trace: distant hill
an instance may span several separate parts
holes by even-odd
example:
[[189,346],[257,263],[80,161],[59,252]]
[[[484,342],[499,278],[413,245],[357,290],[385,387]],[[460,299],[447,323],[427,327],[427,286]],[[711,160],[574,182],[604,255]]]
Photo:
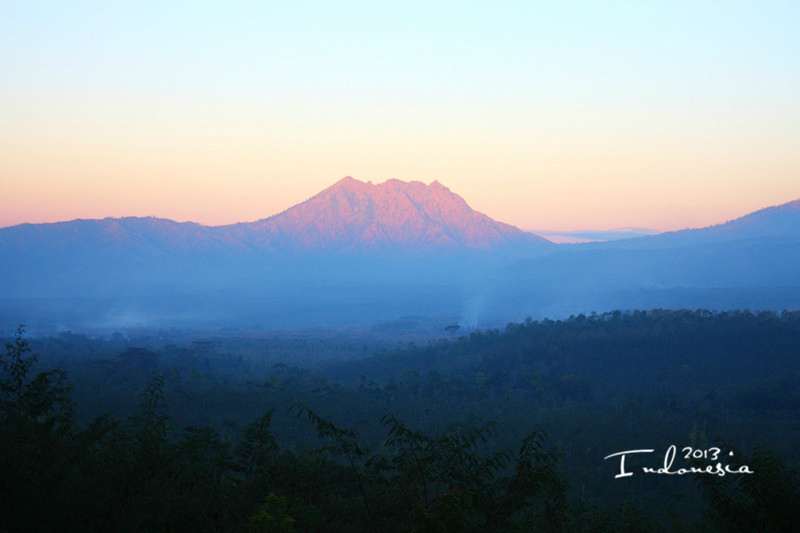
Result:
[[800,200],[778,206],[766,208],[723,224],[616,241],[560,245],[556,253],[515,262],[500,270],[494,279],[494,302],[500,302],[507,309],[516,308],[518,314],[568,315],[574,313],[618,309],[682,308],[783,310],[800,309]]
[[372,322],[409,316],[442,318],[469,327],[515,320],[621,308],[800,309],[800,201],[765,209],[717,226],[608,242],[558,245],[472,210],[463,199],[439,183],[391,181],[375,185],[347,177],[306,201],[261,221],[213,227],[153,218],[125,218],[22,225],[0,229],[0,327],[42,323],[50,327],[122,327],[133,324],[268,327]]
[[754,239],[779,239],[800,237],[800,199],[788,203],[762,209],[725,223],[697,229],[688,229],[629,239],[623,241],[595,244],[586,247],[599,248],[617,248],[638,249],[669,248],[695,245],[716,244]]

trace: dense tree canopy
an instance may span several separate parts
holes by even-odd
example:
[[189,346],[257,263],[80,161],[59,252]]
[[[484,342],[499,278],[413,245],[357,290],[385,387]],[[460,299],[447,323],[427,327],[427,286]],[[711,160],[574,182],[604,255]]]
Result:
[[[689,531],[796,531],[800,526],[800,484],[797,471],[800,339],[800,314],[650,311],[573,317],[565,321],[528,322],[421,347],[412,346],[306,370],[278,364],[258,372],[264,360],[220,348],[224,340],[189,345],[137,346],[115,339],[95,341],[77,336],[35,341],[48,355],[37,360],[21,328],[7,344],[0,366],[0,531]],[[602,458],[623,449],[673,444],[705,450],[714,445],[734,454],[733,465],[748,464],[754,475],[613,478],[618,466]],[[90,417],[93,398],[114,412]],[[62,361],[62,368],[39,370],[44,362]],[[78,365],[76,349],[95,354]]]

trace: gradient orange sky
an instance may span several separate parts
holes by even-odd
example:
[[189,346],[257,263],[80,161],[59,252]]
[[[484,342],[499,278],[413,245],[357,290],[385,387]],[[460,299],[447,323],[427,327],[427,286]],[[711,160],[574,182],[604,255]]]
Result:
[[346,175],[374,183],[390,179],[440,181],[482,213],[529,230],[603,229],[634,226],[666,230],[705,226],[800,197],[800,6],[795,2],[666,2],[635,6],[565,1],[545,7],[513,2],[490,6],[470,3],[235,3],[203,8],[191,3],[117,5],[107,2],[4,2],[0,35],[0,225],[93,218],[148,215],[214,225],[266,218],[310,197]]

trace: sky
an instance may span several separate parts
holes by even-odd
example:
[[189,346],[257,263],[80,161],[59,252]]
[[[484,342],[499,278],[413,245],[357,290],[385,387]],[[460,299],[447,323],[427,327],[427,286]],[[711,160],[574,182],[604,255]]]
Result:
[[800,199],[800,2],[789,2],[305,2],[53,2],[0,0],[0,226],[111,216],[152,216],[215,225],[262,219],[303,201],[345,176],[378,183],[390,178],[441,182],[489,217],[530,230],[603,230],[626,226],[663,231],[721,223],[761,208]]

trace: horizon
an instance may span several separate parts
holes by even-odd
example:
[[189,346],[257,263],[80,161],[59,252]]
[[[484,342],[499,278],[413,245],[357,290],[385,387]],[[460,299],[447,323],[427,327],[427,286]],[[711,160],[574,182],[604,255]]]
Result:
[[692,3],[690,12],[671,3],[604,7],[585,2],[540,6],[511,5],[493,6],[408,3],[373,5],[311,2],[255,6],[243,3],[199,7],[189,3],[118,5],[96,2],[73,5],[54,3],[6,5],[0,27],[3,34],[0,130],[0,227],[85,218],[148,216],[216,225],[263,219],[303,201],[328,186],[334,177],[348,174],[374,181],[394,179],[444,182],[475,210],[516,227],[576,231],[638,226],[663,231],[710,225],[800,197],[800,100],[800,74],[795,59],[800,53],[800,5],[776,3],[765,5]]
[[[778,204],[759,208],[722,221],[713,222],[705,226],[677,228],[663,231],[652,228],[629,226],[623,226],[611,228],[579,228],[561,229],[557,228],[539,229],[533,229],[515,226],[522,231],[544,237],[554,243],[559,244],[575,244],[593,242],[599,242],[632,238],[689,229],[698,229],[723,224],[761,210],[794,202],[800,200],[800,198]],[[176,222],[182,224],[196,224],[206,227],[217,227],[241,224],[248,224],[268,219],[281,214],[317,196],[326,190],[348,179],[364,184],[375,186],[382,186],[391,181],[399,181],[406,184],[415,183],[421,183],[426,187],[431,187],[435,182],[459,197],[458,192],[451,189],[445,184],[435,180],[426,183],[420,180],[404,180],[392,178],[379,182],[361,180],[348,175],[309,197],[268,216],[252,220],[238,220],[234,222],[219,224],[208,224],[195,220],[178,220],[167,217],[152,214],[146,215],[134,215],[126,214],[119,216],[110,215],[101,217],[81,217],[65,220],[56,220],[41,222],[22,222],[6,226],[0,226],[1,229],[27,224],[49,224],[66,223],[81,220],[95,220],[137,218],[151,218]],[[483,213],[498,222],[509,223],[504,220]],[[470,205],[473,211],[480,212]]]

